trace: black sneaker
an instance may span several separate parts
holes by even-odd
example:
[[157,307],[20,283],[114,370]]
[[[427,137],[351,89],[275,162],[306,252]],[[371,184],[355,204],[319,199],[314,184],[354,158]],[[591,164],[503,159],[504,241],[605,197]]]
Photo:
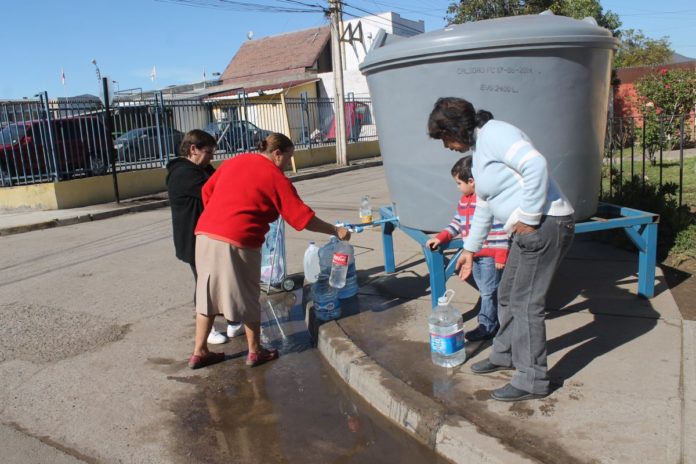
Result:
[[514,370],[514,367],[502,366],[491,363],[488,359],[471,364],[471,371],[476,374],[485,374],[505,370]]
[[491,394],[492,398],[499,401],[510,402],[534,399],[538,399],[546,397],[549,394],[535,394],[517,388],[507,383],[504,387],[494,390]]
[[470,342],[473,342],[493,339],[497,331],[497,330],[490,333],[486,332],[480,324],[478,327],[472,330],[465,333],[465,339]]

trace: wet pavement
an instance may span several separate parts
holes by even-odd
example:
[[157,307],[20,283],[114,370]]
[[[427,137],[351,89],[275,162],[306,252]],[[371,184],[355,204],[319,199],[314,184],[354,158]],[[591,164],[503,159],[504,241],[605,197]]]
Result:
[[223,347],[226,353],[238,352],[214,368],[193,376],[170,376],[170,380],[195,385],[195,392],[170,403],[168,407],[178,418],[171,422],[176,438],[175,455],[182,456],[181,462],[238,463],[292,463],[296,462],[319,463],[443,463],[448,462],[389,422],[347,387],[313,347],[313,341],[305,325],[305,312],[301,289],[291,293],[278,293],[262,297],[263,315],[263,337],[282,353],[279,360],[251,369],[243,365],[244,341],[238,337]]
[[[606,463],[639,462],[640,458],[656,462],[691,462],[693,428],[688,423],[693,404],[693,344],[683,331],[688,330],[658,271],[655,299],[636,297],[635,255],[585,238],[578,239],[560,269],[547,301],[546,328],[552,393],[540,400],[508,403],[491,400],[490,392],[510,382],[510,370],[475,376],[470,370],[471,364],[487,357],[491,343],[466,344],[467,362],[451,370],[432,365],[429,354],[427,319],[431,309],[424,264],[413,244],[405,243],[395,274],[387,275],[359,271],[360,291],[357,311],[321,328],[319,349],[344,380],[381,412],[444,455],[457,462],[487,462]],[[474,328],[478,296],[474,288],[453,278],[447,284],[457,292],[452,304],[461,311],[467,328]],[[362,269],[369,269],[375,257],[363,255],[358,263]],[[355,237],[356,244],[368,237]]]
[[[469,347],[470,361],[455,370],[440,369],[430,363],[427,317],[431,310],[427,271],[419,245],[401,233],[394,233],[396,273],[384,275],[379,230],[353,235],[361,293],[344,307],[344,318],[320,326],[318,353],[307,333],[301,301],[272,302],[284,334],[268,323],[268,335],[284,353],[279,360],[251,370],[243,366],[244,346],[239,338],[219,348],[230,356],[226,362],[196,372],[186,368],[194,329],[191,271],[172,256],[170,211],[163,209],[81,223],[66,219],[58,225],[76,224],[4,237],[0,273],[0,350],[0,436],[4,437],[0,462],[23,463],[21,456],[60,451],[80,462],[438,462],[431,450],[458,462],[586,462],[611,464],[629,462],[696,463],[696,323],[683,319],[659,268],[656,277],[656,296],[648,300],[637,297],[637,255],[586,239],[578,240],[562,265],[548,299],[547,329],[550,375],[557,389],[545,399],[511,404],[491,400],[488,393],[510,380],[507,371],[477,377],[468,367],[488,354],[489,346]],[[296,183],[300,195],[328,222],[356,218],[361,196],[369,192],[374,205],[390,204],[382,168],[373,168]],[[323,235],[286,229],[288,272],[300,272],[307,240],[326,241]],[[446,285],[457,292],[453,302],[471,326],[478,294],[470,285],[451,278]],[[104,217],[96,209],[91,219]]]
[[241,337],[213,348],[229,355],[225,362],[195,372],[186,367],[195,327],[191,299],[193,284],[188,266],[175,260],[171,242],[171,218],[167,208],[4,237],[0,273],[0,434],[3,438],[0,460],[3,464],[34,462],[116,463],[263,462],[396,462],[419,463],[444,462],[435,453],[379,414],[343,383],[314,347],[306,325],[302,292],[274,294],[264,305],[265,335],[283,352],[279,360],[251,369],[244,365],[245,345]]

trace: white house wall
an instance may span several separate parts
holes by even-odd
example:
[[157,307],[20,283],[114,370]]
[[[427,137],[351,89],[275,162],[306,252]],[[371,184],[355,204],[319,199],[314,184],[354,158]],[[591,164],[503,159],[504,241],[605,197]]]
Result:
[[[365,77],[359,72],[359,65],[364,59],[371,46],[374,39],[380,29],[384,29],[387,33],[404,37],[409,37],[425,31],[423,20],[414,21],[403,18],[397,13],[391,12],[386,12],[378,14],[344,21],[344,30],[348,30],[348,24],[355,30],[359,22],[362,26],[363,36],[363,43],[342,43],[344,63],[344,90],[346,95],[352,94],[357,98],[370,96]],[[319,96],[333,98],[334,94],[333,72],[318,74],[321,81]]]

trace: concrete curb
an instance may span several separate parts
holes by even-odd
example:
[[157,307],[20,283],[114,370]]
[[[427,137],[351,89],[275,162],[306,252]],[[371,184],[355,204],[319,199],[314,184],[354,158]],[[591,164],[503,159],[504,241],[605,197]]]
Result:
[[498,440],[480,432],[477,427],[460,416],[448,413],[442,405],[418,392],[380,366],[358,347],[351,340],[336,321],[321,325],[319,329],[318,348],[322,355],[344,381],[373,407],[419,441],[432,449],[443,457],[457,463],[469,463],[473,462],[489,464],[534,463],[538,461],[513,451]]
[[[169,200],[165,199],[124,207],[120,207],[95,213],[90,213],[76,216],[45,221],[10,227],[0,228],[0,236],[4,236],[57,227],[71,225],[98,220],[111,218],[125,214],[151,210],[169,206]],[[312,172],[293,174],[289,175],[289,179],[293,182],[303,181],[366,168],[382,165],[382,159],[363,162],[358,161],[356,164],[340,167],[333,167],[329,169]]]
[[288,174],[288,178],[293,182],[308,180],[327,176],[371,167],[380,166],[383,164],[382,159],[378,160],[374,160],[362,162],[359,161],[354,164],[346,166],[338,166],[330,168],[326,170],[319,170],[312,172],[292,174]]

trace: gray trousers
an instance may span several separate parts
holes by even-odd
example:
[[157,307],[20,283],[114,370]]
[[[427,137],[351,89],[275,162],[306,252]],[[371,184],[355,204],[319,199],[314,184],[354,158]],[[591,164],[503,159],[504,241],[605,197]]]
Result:
[[539,228],[531,234],[514,234],[507,262],[498,289],[498,315],[500,326],[499,331],[493,341],[492,352],[488,358],[491,363],[502,366],[514,367],[516,371],[510,383],[517,388],[534,394],[546,394],[550,391],[547,370],[546,339],[544,313],[547,293],[557,268],[573,242],[574,234],[574,222],[572,216],[544,216]]

